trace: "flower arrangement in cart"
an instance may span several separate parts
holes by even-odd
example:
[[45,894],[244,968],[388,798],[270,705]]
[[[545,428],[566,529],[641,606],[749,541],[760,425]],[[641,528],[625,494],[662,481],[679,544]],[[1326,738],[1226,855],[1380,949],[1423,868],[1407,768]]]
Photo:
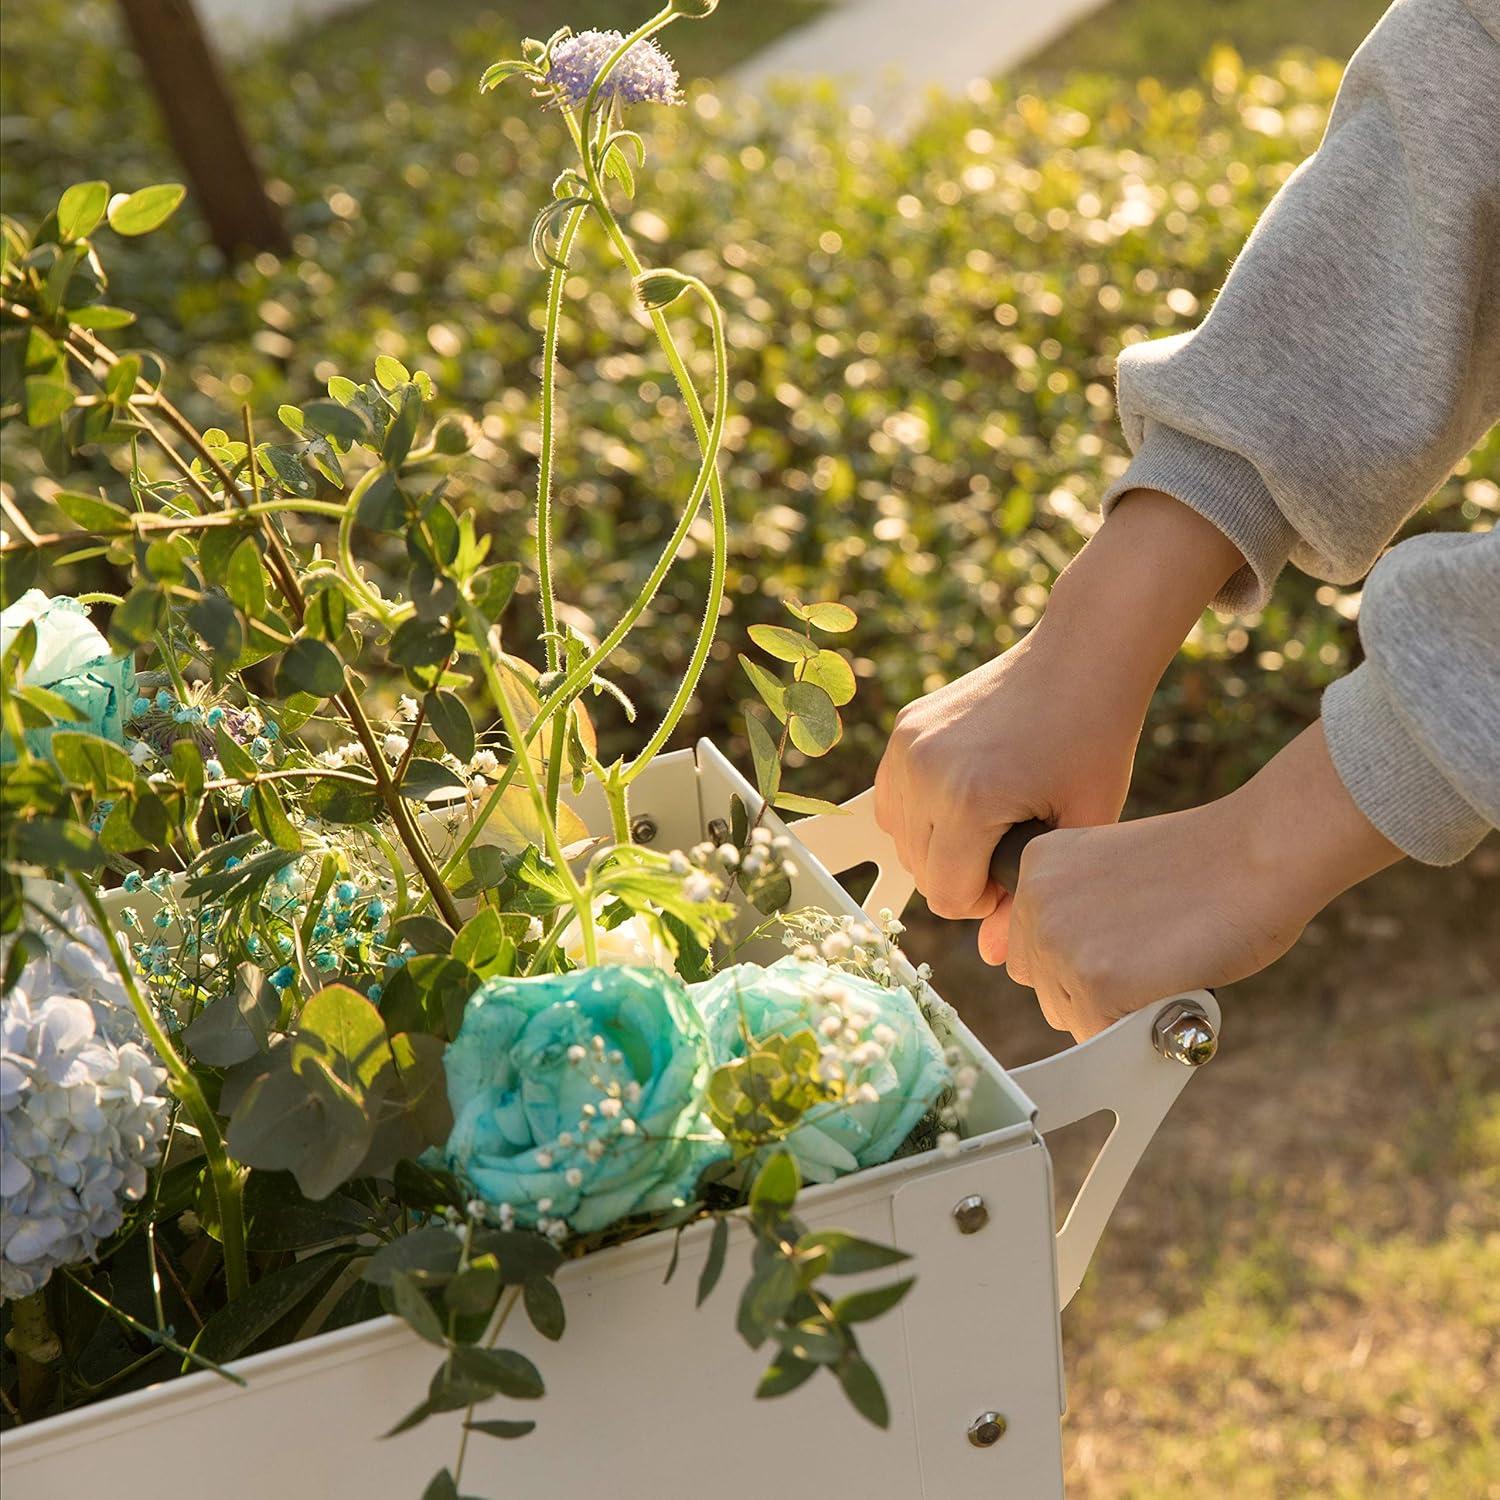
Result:
[[[430,378],[382,356],[368,379],[330,378],[326,397],[279,409],[276,436],[246,408],[217,428],[188,421],[157,356],[116,346],[132,315],[110,303],[95,236],[146,234],[172,214],[182,189],[78,183],[37,226],[5,220],[0,290],[1,416],[27,426],[60,477],[105,473],[108,483],[52,492],[52,530],[5,499],[3,651],[4,983],[0,1092],[5,1422],[27,1421],[197,1367],[222,1374],[237,1355],[393,1311],[435,1348],[429,1395],[392,1430],[461,1409],[465,1434],[518,1438],[535,1425],[493,1398],[540,1398],[545,1376],[503,1337],[518,1309],[548,1339],[565,1332],[555,1273],[570,1259],[637,1235],[713,1220],[696,1300],[715,1290],[736,1218],[757,1241],[736,1327],[769,1361],[757,1395],[775,1397],[827,1370],[863,1415],[883,1426],[887,1401],[860,1348],[859,1325],[897,1305],[912,1278],[840,1297],[834,1278],[901,1264],[900,1251],[799,1221],[798,1190],[951,1139],[974,1080],[930,1029],[924,983],[896,960],[894,918],[878,927],[791,905],[791,845],[741,800],[696,848],[668,852],[638,839],[631,790],[679,728],[714,640],[724,591],[727,521],[717,460],[730,400],[723,314],[704,280],[641,261],[617,213],[636,193],[645,142],[621,122],[626,105],[677,101],[676,73],[652,38],[675,19],[708,15],[714,0],[676,0],[631,35],[561,32],[488,70],[483,88],[513,79],[562,116],[577,149],[532,230],[545,281],[534,563],[524,594],[540,625],[518,642],[506,624],[523,572],[460,489],[468,421],[440,415]],[[601,236],[653,328],[691,420],[699,452],[674,531],[618,620],[587,634],[555,597],[550,558],[567,543],[553,491],[559,326],[572,255],[583,236]],[[788,623],[749,631],[765,660],[741,659],[761,702],[745,715],[763,804],[803,813],[834,810],[780,786],[788,746],[813,759],[834,748],[855,682],[837,639],[857,622],[843,603],[788,601]],[[704,613],[679,687],[632,757],[601,760],[591,708],[636,715],[610,667],[706,509],[713,537]],[[85,564],[120,591],[49,598],[47,569]],[[610,832],[592,838],[572,803],[591,781],[604,794]],[[745,941],[773,934],[788,951],[766,968],[739,959]],[[463,1452],[427,1493],[457,1495]],[[712,380],[700,389],[690,339],[705,342]],[[399,559],[405,574],[361,564],[361,553]]]

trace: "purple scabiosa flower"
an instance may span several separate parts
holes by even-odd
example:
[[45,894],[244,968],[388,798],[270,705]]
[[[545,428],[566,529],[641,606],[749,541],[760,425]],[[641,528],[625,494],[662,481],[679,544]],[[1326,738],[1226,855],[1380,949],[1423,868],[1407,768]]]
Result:
[[[653,40],[638,41],[615,66],[600,91],[599,98],[607,102],[676,104],[681,101],[677,71],[670,58]],[[561,104],[581,109],[602,68],[625,40],[620,32],[613,30],[601,31],[589,30],[563,40],[553,48],[547,78]]]

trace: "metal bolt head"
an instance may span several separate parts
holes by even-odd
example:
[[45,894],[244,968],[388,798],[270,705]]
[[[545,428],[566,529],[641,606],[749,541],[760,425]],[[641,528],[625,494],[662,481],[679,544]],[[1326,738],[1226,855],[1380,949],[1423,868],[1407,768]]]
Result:
[[1218,1039],[1212,1023],[1202,1010],[1189,1002],[1173,1002],[1159,1014],[1153,1027],[1153,1041],[1158,1052],[1165,1058],[1196,1068],[1211,1060],[1217,1051]]
[[984,1228],[989,1221],[989,1210],[982,1196],[976,1194],[964,1197],[951,1209],[952,1217],[961,1233],[967,1235],[973,1234]]
[[656,821],[649,814],[642,814],[633,819],[630,826],[631,837],[634,842],[641,845],[647,845],[654,841],[657,836],[658,830]]
[[709,839],[718,846],[730,841],[730,827],[727,821],[721,818],[709,819],[706,830]]
[[994,1411],[983,1412],[970,1423],[968,1430],[968,1439],[973,1446],[984,1448],[992,1447],[1002,1439],[1006,1432],[1008,1424],[1004,1415]]

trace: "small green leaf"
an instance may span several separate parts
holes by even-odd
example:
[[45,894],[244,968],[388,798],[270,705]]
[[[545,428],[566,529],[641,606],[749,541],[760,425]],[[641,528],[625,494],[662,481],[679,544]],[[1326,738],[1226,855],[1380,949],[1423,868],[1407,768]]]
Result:
[[100,496],[74,491],[63,490],[53,495],[53,503],[81,528],[104,535],[128,533],[131,529],[130,514],[122,507]]
[[537,1399],[544,1394],[543,1380],[533,1363],[520,1353],[510,1350],[460,1346],[453,1351],[452,1358],[459,1375],[466,1380],[499,1394],[518,1399]]
[[387,652],[394,665],[410,668],[441,666],[455,650],[455,638],[453,632],[436,621],[413,617],[403,621],[394,634]]
[[753,759],[757,788],[767,801],[774,801],[780,786],[781,768],[778,747],[765,726],[753,715],[747,713],[745,723]]
[[854,628],[858,617],[852,609],[842,603],[828,602],[805,605],[789,600],[785,605],[794,616],[827,633],[846,633]]
[[773,805],[779,809],[811,815],[846,815],[847,810],[839,805],[818,798],[781,792],[773,800]]
[[536,75],[538,69],[529,62],[522,59],[503,59],[489,66],[481,77],[480,92],[487,92],[508,78],[520,74]]
[[123,308],[97,304],[84,307],[68,309],[66,315],[69,322],[78,327],[99,331],[116,330],[133,324],[136,320],[136,314]]
[[522,1437],[535,1430],[536,1422],[527,1420],[510,1420],[493,1419],[489,1420],[471,1420],[465,1424],[467,1429],[489,1436],[502,1439],[514,1439]]
[[421,415],[422,396],[415,386],[408,386],[404,392],[399,410],[386,432],[381,444],[381,458],[393,469],[399,469],[409,454]]
[[293,643],[281,659],[275,676],[275,690],[279,695],[288,696],[298,692],[305,692],[319,698],[327,698],[340,692],[344,686],[344,672],[338,657],[325,642],[304,636]]
[[463,1317],[491,1313],[499,1297],[503,1284],[496,1266],[492,1263],[487,1265],[472,1265],[457,1275],[444,1289],[444,1302],[449,1309]]
[[791,717],[789,722],[790,734],[793,744],[805,754],[815,757],[825,754],[837,744],[842,734],[842,723],[829,695],[824,689],[810,682],[794,682],[787,689],[786,703]]
[[439,791],[462,790],[466,784],[463,778],[447,766],[438,761],[420,756],[414,756],[409,763],[399,789],[402,796],[412,800],[423,801]]
[[160,184],[141,189],[128,195],[117,195],[108,207],[108,220],[111,228],[123,236],[137,236],[153,231],[166,221],[183,201],[186,190],[181,184]]
[[367,1264],[362,1273],[365,1280],[377,1286],[391,1287],[397,1274],[414,1274],[443,1277],[450,1276],[457,1271],[460,1258],[460,1242],[445,1226],[429,1225],[408,1232],[380,1247]]
[[889,1410],[881,1384],[872,1367],[858,1353],[852,1352],[835,1369],[847,1397],[856,1410],[874,1425],[883,1429],[889,1427]]
[[823,688],[835,706],[843,706],[854,698],[856,691],[856,679],[848,660],[838,651],[823,648],[812,660],[805,663],[799,668],[799,679]]
[[245,537],[232,552],[225,570],[224,581],[225,590],[232,602],[247,616],[254,617],[261,615],[266,607],[265,577],[258,543],[254,537]]
[[71,783],[88,788],[102,796],[113,790],[128,788],[134,785],[136,768],[129,754],[117,744],[95,735],[72,731],[59,731],[53,735],[50,746],[52,757],[61,772]]
[[778,1150],[760,1167],[751,1190],[749,1202],[752,1212],[762,1216],[780,1217],[785,1215],[795,1202],[800,1182],[800,1174],[794,1157],[787,1150]]
[[277,847],[289,851],[301,850],[300,836],[286,814],[280,798],[273,785],[262,780],[251,787],[251,798],[248,811],[251,825]]
[[238,1356],[266,1334],[272,1327],[326,1286],[343,1264],[341,1256],[322,1255],[299,1260],[260,1276],[250,1287],[207,1320],[193,1345],[194,1352],[221,1364]]
[[304,619],[304,627],[308,634],[330,643],[336,641],[344,631],[348,615],[348,599],[341,584],[335,579],[329,578],[308,595]]
[[46,379],[41,377],[27,377],[24,382],[26,421],[30,427],[43,427],[57,420],[72,408],[76,393],[72,386],[62,381]]
[[396,1436],[417,1426],[433,1413],[433,1409],[429,1401],[425,1400],[405,1415],[402,1419],[381,1436],[388,1438]]
[[862,1239],[842,1231],[811,1232],[797,1241],[798,1254],[821,1250],[827,1254],[826,1270],[830,1274],[854,1274],[888,1267],[909,1259],[910,1255],[898,1249]]
[[833,1308],[834,1316],[840,1323],[852,1323],[877,1318],[896,1306],[905,1296],[914,1284],[915,1278],[908,1278],[883,1287],[854,1293],[835,1302]]
[[697,1287],[696,1305],[701,1306],[715,1288],[724,1268],[729,1236],[729,1219],[721,1215],[715,1219],[707,1254]]
[[17,823],[9,832],[15,856],[22,862],[40,866],[49,871],[69,869],[87,870],[97,864],[103,852],[98,842],[88,830],[74,823],[38,818]]
[[392,391],[409,383],[411,379],[409,371],[399,360],[387,355],[381,355],[376,358],[374,369],[377,381],[384,389]]
[[109,188],[106,182],[97,180],[73,184],[62,193],[56,212],[59,234],[64,242],[81,239],[89,235],[103,219],[109,202]]
[[795,664],[816,657],[819,649],[802,635],[785,627],[756,624],[749,627],[748,633],[752,641],[774,658]]
[[360,410],[329,400],[314,400],[301,409],[305,425],[314,432],[333,439],[346,447],[368,440],[372,435],[368,421]]
[[469,761],[475,753],[476,741],[474,726],[468,710],[454,693],[442,690],[435,690],[426,694],[423,700],[426,720],[446,749],[462,761]]
[[549,1340],[556,1341],[562,1337],[565,1327],[565,1311],[561,1297],[554,1282],[544,1276],[527,1280],[523,1285],[523,1298],[528,1317],[537,1331]]
[[785,685],[761,665],[741,653],[738,659],[759,695],[780,723],[786,723]]
[[445,1466],[429,1483],[423,1493],[422,1500],[461,1500],[455,1480],[450,1471]]
[[424,1340],[440,1347],[447,1345],[442,1322],[426,1297],[409,1274],[397,1271],[392,1277],[391,1288],[396,1313]]
[[798,1388],[816,1372],[818,1366],[812,1362],[801,1360],[783,1350],[763,1374],[755,1393],[757,1398],[764,1399],[782,1395]]
[[413,914],[401,919],[392,926],[391,935],[395,941],[409,943],[418,954],[448,954],[454,941],[454,935],[451,929],[438,919],[422,914]]
[[406,500],[396,485],[394,476],[387,470],[383,470],[373,479],[361,498],[355,514],[359,525],[378,531],[392,531],[404,524],[407,518]]

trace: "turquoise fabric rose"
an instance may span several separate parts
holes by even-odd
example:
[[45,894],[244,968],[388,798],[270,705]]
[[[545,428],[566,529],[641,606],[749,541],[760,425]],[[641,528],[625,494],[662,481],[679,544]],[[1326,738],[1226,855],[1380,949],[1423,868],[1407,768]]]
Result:
[[489,980],[469,999],[459,1032],[444,1056],[454,1126],[442,1156],[445,1165],[468,1181],[481,1199],[524,1226],[561,1219],[577,1234],[600,1230],[629,1215],[663,1209],[690,1198],[704,1167],[728,1155],[728,1146],[702,1113],[708,1063],[704,1030],[680,980],[669,971],[613,966],[530,978]]
[[[23,683],[46,688],[69,701],[84,717],[59,727],[98,735],[121,744],[125,741],[124,722],[136,675],[131,655],[116,655],[106,639],[90,621],[86,607],[70,597],[50,598],[39,589],[30,589],[0,614],[0,653],[9,648],[16,634],[33,621],[38,633],[35,653],[23,676]],[[53,730],[46,728],[27,731],[26,744],[36,754],[47,754]],[[14,760],[16,747],[0,736],[0,760]]]
[[887,1162],[948,1086],[951,1078],[938,1042],[908,991],[887,988],[860,976],[787,957],[766,968],[746,963],[726,969],[691,990],[707,1030],[715,1066],[746,1054],[747,1041],[810,1030],[818,1039],[826,1061],[843,1069],[845,1097],[813,1107],[785,1140],[808,1182],[827,1182],[842,1174]]

